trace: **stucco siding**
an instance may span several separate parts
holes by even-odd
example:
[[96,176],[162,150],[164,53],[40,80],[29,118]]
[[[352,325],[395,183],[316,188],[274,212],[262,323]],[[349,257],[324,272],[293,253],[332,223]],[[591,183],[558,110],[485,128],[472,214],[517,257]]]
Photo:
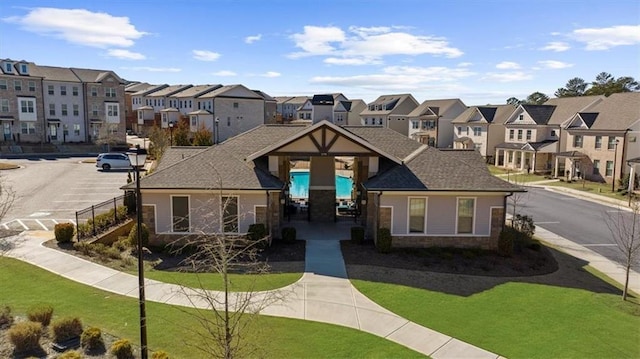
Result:
[[449,235],[455,233],[456,209],[456,197],[434,196],[429,198],[429,206],[427,209],[427,235]]

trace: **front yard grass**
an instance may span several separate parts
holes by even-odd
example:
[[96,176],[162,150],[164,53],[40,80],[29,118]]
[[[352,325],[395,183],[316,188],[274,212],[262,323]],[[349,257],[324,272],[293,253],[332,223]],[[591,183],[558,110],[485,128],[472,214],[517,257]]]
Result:
[[640,305],[636,302],[623,302],[619,295],[592,292],[587,290],[518,282],[508,282],[467,297],[391,284],[387,284],[358,280],[351,280],[357,289],[380,305],[412,321],[509,358],[605,358],[640,357]]
[[[11,305],[14,314],[24,314],[28,308],[36,304],[46,303],[54,306],[54,319],[66,316],[79,316],[85,326],[97,326],[107,333],[139,343],[139,309],[137,299],[121,296],[76,283],[15,259],[0,257],[0,305]],[[418,358],[423,356],[407,348],[370,334],[339,326],[292,319],[260,316],[245,335],[261,350],[256,355],[265,357],[292,358],[354,357],[383,358],[399,357]],[[188,314],[194,310],[151,302],[147,302],[147,321],[149,350],[165,350],[174,358],[201,358],[203,354],[184,342],[195,338],[192,328],[199,328],[196,320]]]
[[[629,198],[622,195],[622,192],[611,192],[612,187],[611,184],[596,182],[586,181],[579,180],[575,181],[569,182],[564,181],[560,181],[544,184],[548,186],[553,186],[569,188],[580,191],[589,192],[595,194],[617,199],[620,200],[626,200]],[[616,184],[616,189],[620,188]]]

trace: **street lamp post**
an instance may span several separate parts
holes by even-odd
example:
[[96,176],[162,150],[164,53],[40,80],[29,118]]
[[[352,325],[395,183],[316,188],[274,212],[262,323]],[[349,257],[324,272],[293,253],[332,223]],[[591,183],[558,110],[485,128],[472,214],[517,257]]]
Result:
[[614,157],[613,168],[612,187],[612,192],[615,192],[616,171],[617,153],[617,149],[619,141],[619,140],[616,139],[615,141],[614,148]]
[[215,144],[218,144],[219,142],[219,124],[220,120],[217,116],[215,119]]
[[138,144],[135,148],[130,149],[127,153],[132,167],[134,167],[136,175],[136,205],[137,227],[137,244],[138,266],[139,292],[140,327],[141,359],[148,359],[147,344],[146,321],[145,299],[144,278],[142,234],[142,206],[140,184],[140,167],[144,166],[146,159],[147,151]]
[[172,135],[174,127],[174,123],[172,122],[169,123],[170,135],[170,145],[171,147],[173,143],[172,139]]

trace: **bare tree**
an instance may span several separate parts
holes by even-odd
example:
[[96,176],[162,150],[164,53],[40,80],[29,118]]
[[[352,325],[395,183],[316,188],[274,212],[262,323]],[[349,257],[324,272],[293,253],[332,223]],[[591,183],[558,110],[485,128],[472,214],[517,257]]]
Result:
[[100,127],[97,136],[94,142],[99,145],[107,145],[107,152],[109,152],[112,147],[120,143],[121,143],[125,138],[118,134],[118,124],[105,124]]
[[[195,318],[200,325],[200,330],[189,329],[194,331],[193,341],[186,344],[194,346],[208,357],[227,358],[252,356],[258,350],[246,336],[247,330],[258,313],[271,304],[281,301],[285,295],[283,291],[256,292],[255,287],[258,276],[254,276],[254,282],[240,292],[234,284],[230,274],[234,273],[251,274],[262,274],[269,271],[269,265],[264,261],[259,260],[259,252],[269,241],[270,237],[265,234],[255,238],[238,233],[238,223],[243,214],[238,213],[237,197],[218,191],[212,198],[204,202],[195,210],[191,210],[192,222],[206,223],[198,228],[191,228],[191,233],[197,233],[182,238],[172,244],[176,252],[188,251],[192,254],[183,263],[187,264],[190,271],[198,273],[218,273],[224,288],[218,292],[206,290],[204,283],[200,281],[200,288],[182,288],[183,293],[197,310],[184,312]],[[189,219],[179,218],[174,220],[174,226],[189,225]]]
[[[12,207],[14,203],[16,198],[16,194],[12,187],[6,183],[6,181],[0,176],[0,223],[2,220]],[[5,236],[0,234],[0,257],[10,249],[9,243],[6,241]]]
[[625,281],[622,296],[623,300],[627,300],[629,279],[631,267],[638,264],[640,257],[640,200],[633,200],[630,206],[631,214],[625,211],[605,212],[605,222],[611,233],[617,247],[620,251],[622,256],[620,263],[625,267]]

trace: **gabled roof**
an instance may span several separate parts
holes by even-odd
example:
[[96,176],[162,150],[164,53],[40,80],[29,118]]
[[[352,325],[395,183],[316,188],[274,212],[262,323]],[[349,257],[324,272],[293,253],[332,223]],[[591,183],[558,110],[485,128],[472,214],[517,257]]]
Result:
[[478,107],[477,110],[486,121],[488,123],[492,123],[494,119],[497,109],[496,107],[487,107],[481,106],[483,107]]
[[482,117],[486,123],[503,124],[513,112],[517,106],[508,104],[506,105],[498,105],[476,106],[469,107],[465,111],[451,122],[455,124],[468,123],[478,116]]
[[160,171],[177,163],[181,161],[205,150],[209,148],[209,146],[174,146],[166,148],[166,149],[158,165],[154,171]]
[[135,93],[142,90],[146,89],[152,86],[151,84],[144,82],[130,82],[132,83],[128,83],[125,87],[125,92],[130,93]]
[[167,97],[172,95],[176,93],[192,87],[193,85],[189,84],[185,85],[179,84],[180,85],[175,85],[167,86],[157,91],[155,91],[145,94],[145,96],[150,97]]
[[277,102],[275,98],[271,96],[260,90],[252,90],[256,93],[262,97],[265,101],[270,102]]
[[577,113],[574,118],[570,120],[570,122],[564,127],[569,128],[584,128],[588,129],[592,126],[596,119],[599,113],[595,113],[589,112],[591,113]]
[[214,114],[210,111],[203,109],[199,109],[201,110],[196,110],[188,113],[188,115],[210,115]]
[[113,77],[121,84],[125,83],[115,72],[108,70],[80,69],[82,68],[70,68],[82,82],[89,83],[95,83],[100,82],[109,76]]
[[455,150],[443,151],[429,147],[403,165],[397,166],[366,181],[363,185],[367,190],[402,191],[479,191],[493,191],[516,192],[523,191],[523,189],[496,177],[490,174],[480,154],[473,150]]
[[45,80],[55,81],[70,82],[81,83],[81,81],[76,75],[70,68],[66,68],[49,66],[40,66],[32,64],[30,69],[31,75],[41,77]]
[[594,112],[590,109],[605,98],[604,96],[580,96],[576,97],[551,98],[543,104],[548,105],[556,106],[556,108],[548,122],[549,125],[560,125],[574,116],[577,112]]
[[186,88],[178,92],[176,92],[168,96],[174,98],[186,98],[197,97],[212,91],[223,86],[219,84],[213,85],[206,84],[208,85],[198,85]]
[[230,97],[234,98],[257,99],[262,99],[264,98],[260,95],[240,84],[235,84],[231,85],[227,85],[216,88],[214,91],[208,92],[202,95],[198,96],[199,100],[201,98]]
[[376,145],[374,146],[384,152],[392,155],[401,160],[403,160],[423,146],[422,144],[403,135],[392,129],[376,126],[343,126],[343,128],[369,142]]
[[181,112],[178,109],[171,107],[167,108],[166,108],[159,111],[160,112]]
[[149,85],[148,87],[141,89],[136,92],[131,95],[137,97],[140,96],[146,96],[154,92],[167,88],[170,85],[166,84],[163,84],[159,85]]
[[290,96],[275,96],[274,98],[277,103],[281,104],[293,98]]
[[640,119],[640,92],[629,92],[625,93],[619,93],[613,94],[606,98],[595,106],[589,109],[590,111],[599,113],[591,128],[594,130],[626,130],[634,123]]
[[426,109],[430,109],[430,112],[433,112],[433,114],[437,115],[445,113],[452,107],[457,103],[464,104],[458,97],[454,99],[445,99],[427,100],[423,102],[407,116],[412,117],[418,117],[424,114],[430,114],[428,113],[423,113]]
[[548,124],[549,120],[555,109],[555,106],[549,105],[535,105],[525,104],[521,106],[524,111],[528,113],[535,123],[539,125],[544,125]]
[[407,100],[411,101],[416,107],[420,105],[411,94],[395,94],[391,95],[384,95],[379,97],[374,101],[368,104],[366,109],[361,112],[361,115],[372,115],[389,114],[395,109],[397,104],[401,103]]
[[284,103],[292,105],[301,105],[308,100],[311,99],[310,97],[306,96],[298,96],[294,97],[287,98],[289,99],[284,102]]

